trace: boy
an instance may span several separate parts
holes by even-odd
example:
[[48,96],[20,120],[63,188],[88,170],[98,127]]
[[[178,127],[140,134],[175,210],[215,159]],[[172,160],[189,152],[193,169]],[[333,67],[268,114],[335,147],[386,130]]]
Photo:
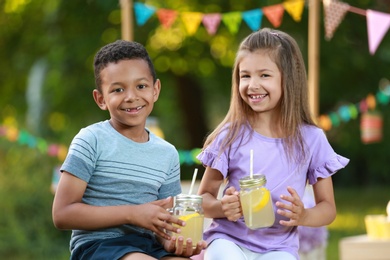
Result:
[[[156,136],[145,128],[146,120],[159,96],[161,85],[155,74],[154,67],[144,47],[139,43],[120,40],[103,47],[96,55],[94,61],[94,68],[96,88],[93,92],[94,100],[102,110],[108,110],[111,119],[93,124],[80,130],[71,143],[68,154],[61,168],[62,173],[53,203],[53,222],[58,229],[73,229],[70,243],[71,259],[184,259],[201,251],[206,246],[204,241],[198,243],[193,250],[190,239],[184,250],[180,229],[171,224],[185,225],[182,221],[170,215],[166,209],[173,206],[172,197],[181,192],[180,179],[180,165],[177,151],[172,145]],[[178,233],[178,237],[170,236],[171,232]]]

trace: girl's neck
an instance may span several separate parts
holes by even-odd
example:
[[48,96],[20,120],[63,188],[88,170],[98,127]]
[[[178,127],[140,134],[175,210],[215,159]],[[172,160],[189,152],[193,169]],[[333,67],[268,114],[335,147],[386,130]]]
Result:
[[262,116],[259,115],[251,124],[253,130],[262,135],[267,137],[274,138],[284,138],[285,134],[282,128],[281,127],[280,119],[275,117],[271,117],[262,115]]

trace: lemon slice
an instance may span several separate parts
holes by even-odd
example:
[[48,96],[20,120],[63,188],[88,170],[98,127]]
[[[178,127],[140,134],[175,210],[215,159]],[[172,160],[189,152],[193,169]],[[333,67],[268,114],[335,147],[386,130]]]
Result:
[[200,214],[196,212],[197,213],[194,213],[182,216],[179,217],[180,220],[187,221],[192,218],[200,216]]
[[253,198],[258,198],[260,202],[252,204],[252,210],[255,212],[259,211],[263,208],[265,207],[265,206],[268,202],[270,198],[270,193],[267,189],[263,187],[263,188],[253,191],[256,194],[252,194]]

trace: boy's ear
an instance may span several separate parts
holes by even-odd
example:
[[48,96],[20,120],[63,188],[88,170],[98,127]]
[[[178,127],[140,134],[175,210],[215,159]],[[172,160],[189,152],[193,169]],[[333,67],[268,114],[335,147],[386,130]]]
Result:
[[161,89],[161,83],[159,79],[157,79],[154,85],[154,101],[155,103],[158,99]]
[[96,103],[100,108],[100,109],[104,110],[107,110],[107,107],[102,93],[96,89],[94,89],[93,92],[93,97]]

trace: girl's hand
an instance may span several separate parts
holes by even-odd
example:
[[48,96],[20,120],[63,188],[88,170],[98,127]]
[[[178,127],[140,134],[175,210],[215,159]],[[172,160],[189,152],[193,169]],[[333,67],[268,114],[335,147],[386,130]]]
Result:
[[281,195],[280,198],[291,203],[285,203],[278,201],[277,200],[276,205],[278,208],[277,213],[281,215],[290,219],[289,221],[281,220],[278,222],[282,225],[287,226],[297,226],[301,224],[306,214],[306,209],[305,211],[304,205],[296,191],[292,188],[291,187],[287,187],[287,189],[291,196],[285,195]]
[[179,256],[188,257],[200,254],[202,250],[206,248],[207,245],[205,241],[199,241],[194,249],[192,246],[192,241],[189,237],[186,241],[186,245],[184,247],[184,241],[182,236],[177,236],[179,237],[172,236],[171,239],[163,241],[164,249],[169,252],[171,252]]
[[221,200],[222,210],[227,219],[231,221],[237,221],[242,215],[241,205],[240,203],[239,192],[234,189],[236,188],[232,187],[229,187],[225,192],[225,193]]
[[180,226],[184,226],[184,221],[180,220],[169,213],[166,209],[171,205],[172,199],[170,196],[169,198],[148,203],[140,205],[138,205],[139,209],[137,209],[137,219],[132,221],[133,224],[153,231],[156,235],[168,240],[171,239],[170,232],[180,233],[180,229],[171,224],[176,224]]

